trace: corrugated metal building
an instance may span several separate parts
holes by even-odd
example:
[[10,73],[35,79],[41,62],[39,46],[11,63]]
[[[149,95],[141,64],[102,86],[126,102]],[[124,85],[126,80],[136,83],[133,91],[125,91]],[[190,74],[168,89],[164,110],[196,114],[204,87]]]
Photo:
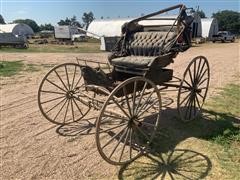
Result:
[[201,19],[202,27],[202,37],[206,38],[207,39],[211,39],[214,34],[215,36],[218,32],[219,28],[218,29],[218,24],[217,19],[213,18],[203,18]]
[[17,23],[19,24],[0,24],[0,33],[13,33],[15,35],[22,36],[26,36],[28,37],[34,35],[34,33],[31,27],[27,25],[22,23]]

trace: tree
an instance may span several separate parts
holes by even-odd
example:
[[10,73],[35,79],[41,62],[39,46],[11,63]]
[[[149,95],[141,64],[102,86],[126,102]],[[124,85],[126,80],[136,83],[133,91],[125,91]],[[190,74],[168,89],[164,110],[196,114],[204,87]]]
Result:
[[54,30],[54,26],[53,25],[49,23],[50,24],[43,24],[45,25],[41,24],[40,27],[40,31],[45,30],[51,31]]
[[61,20],[56,24],[61,25],[69,25],[73,26],[82,27],[81,23],[78,21],[77,22],[77,18],[75,15],[71,18],[66,17],[66,19],[65,20]]
[[6,24],[2,15],[0,13],[0,24]]
[[219,30],[225,30],[229,31],[233,33],[240,34],[240,13],[235,11],[228,10],[224,10],[216,13],[213,13],[212,17],[217,19],[219,24]]
[[206,18],[206,16],[203,10],[197,10],[196,13],[202,18]]
[[34,32],[39,32],[40,31],[40,27],[38,25],[34,20],[28,19],[16,19],[18,20],[14,20],[13,23],[23,23],[28,25],[32,28]]
[[94,19],[94,14],[92,12],[86,13],[86,11],[83,15],[82,19],[84,23],[85,28],[87,29],[89,25],[95,18]]

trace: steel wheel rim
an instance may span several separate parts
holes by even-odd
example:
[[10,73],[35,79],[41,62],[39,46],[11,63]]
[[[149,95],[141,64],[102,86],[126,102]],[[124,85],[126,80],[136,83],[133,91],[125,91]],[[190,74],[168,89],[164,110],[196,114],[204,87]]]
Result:
[[[79,98],[77,98],[77,92],[79,92],[79,87],[83,87],[83,84],[81,84],[82,77],[79,64],[73,63],[65,63],[54,67],[45,75],[40,84],[38,91],[38,105],[41,112],[44,117],[51,122],[55,124],[63,125],[78,121],[84,117],[88,112],[90,108],[86,108],[86,104],[84,107],[84,112],[82,106],[83,108],[82,102],[80,107],[80,104]],[[42,99],[48,97],[43,95],[44,93],[49,94],[56,97],[50,99],[47,103],[48,100],[43,101]],[[46,106],[48,106],[43,104],[54,103],[54,101],[58,102],[46,111]],[[65,71],[66,79],[60,76],[59,68]],[[52,117],[47,113],[53,113],[54,108],[56,110],[57,107],[60,110],[54,115],[56,116]],[[53,86],[50,88],[56,88],[53,90],[49,90],[43,89],[48,85]],[[73,75],[71,77],[68,69],[74,69]],[[50,76],[56,78],[57,83],[53,82],[56,80],[49,80]],[[60,121],[56,120],[61,117],[62,114],[64,120]],[[71,112],[71,117],[69,116]]]
[[[117,87],[113,90],[106,101],[103,106],[96,124],[96,142],[98,150],[103,159],[109,163],[115,165],[122,165],[130,162],[140,156],[143,152],[147,150],[153,139],[156,131],[159,125],[160,112],[161,106],[161,99],[160,94],[155,85],[150,81],[142,77],[135,77],[127,80],[122,83]],[[121,88],[124,92],[124,87],[130,83],[134,82],[135,87],[135,82],[139,82],[141,81],[149,85],[151,85],[153,92],[157,97],[156,102],[149,106],[146,106],[146,109],[155,106],[155,103],[159,103],[158,104],[159,111],[157,113],[155,123],[146,125],[145,118],[141,118],[141,114],[143,111],[145,105],[144,102],[148,102],[151,100],[147,100],[142,97],[143,103],[140,100],[141,96],[137,97],[139,101],[133,101],[138,103],[133,103],[124,94],[126,102],[126,106],[132,103],[133,104],[133,109],[129,108],[127,113],[129,116],[132,111],[131,117],[128,119],[124,119],[128,116],[124,117],[116,117],[120,119],[126,120],[121,126],[121,130],[116,133],[110,137],[110,143],[108,139],[108,141],[103,143],[101,139],[101,133],[107,133],[103,130],[104,122],[103,117],[107,117],[109,115],[104,114],[110,101],[114,99],[114,94],[118,92]],[[138,145],[136,139],[143,141],[145,141],[138,138],[140,133],[144,137],[144,132],[147,137],[146,138],[149,142],[145,143],[145,147],[139,147],[144,144],[141,141]],[[104,152],[104,148],[105,148],[111,144],[114,139],[117,142],[113,146],[110,153]],[[146,132],[145,126],[150,126],[151,124],[152,132],[150,138]],[[139,112],[140,117],[135,119],[130,119]],[[128,158],[123,161],[122,157],[127,154]],[[136,122],[141,124],[141,126],[135,124]],[[116,159],[110,159],[115,155]],[[135,156],[133,151],[136,151]],[[120,146],[119,144],[122,142],[123,143]],[[117,120],[113,121],[117,123]],[[132,99],[135,97],[133,95]],[[134,105],[136,105],[135,110]],[[119,155],[117,152],[118,149]],[[120,147],[122,145],[122,149]],[[144,119],[141,121],[139,120]],[[134,89],[133,92],[134,95]]]
[[[178,92],[177,106],[179,115],[181,120],[184,122],[188,122],[193,120],[197,117],[201,115],[202,107],[204,103],[206,98],[209,85],[210,77],[210,71],[209,64],[207,60],[204,56],[197,56],[190,62],[184,73]],[[185,86],[191,86],[191,90],[186,90]],[[185,97],[181,99],[181,98],[185,92],[186,93]],[[193,69],[193,72],[191,72],[191,69]],[[186,105],[187,103],[187,106],[183,106],[181,105]],[[188,80],[186,80],[187,78],[188,76]]]

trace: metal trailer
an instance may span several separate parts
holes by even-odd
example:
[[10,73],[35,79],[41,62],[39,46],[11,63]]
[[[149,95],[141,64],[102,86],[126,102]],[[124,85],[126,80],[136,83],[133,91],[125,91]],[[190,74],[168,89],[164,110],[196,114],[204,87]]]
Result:
[[[198,56],[193,59],[186,68],[182,78],[174,77],[172,69],[164,68],[171,63],[178,53],[186,51],[191,45],[191,29],[192,17],[186,14],[187,8],[180,4],[133,20],[122,27],[123,36],[117,44],[109,58],[109,63],[104,63],[96,61],[77,59],[77,63],[66,63],[56,66],[47,73],[40,84],[38,92],[38,104],[41,112],[46,119],[55,124],[64,125],[83,119],[91,109],[100,111],[98,117],[95,123],[96,127],[96,143],[100,156],[109,163],[115,165],[122,165],[132,161],[144,153],[149,151],[155,135],[159,128],[159,122],[162,103],[160,92],[170,88],[176,88],[178,93],[177,98],[177,107],[180,119],[184,122],[188,122],[197,118],[201,113],[202,106],[205,100],[209,84],[210,73],[208,61],[204,56]],[[139,21],[150,21],[155,19],[165,20],[160,17],[156,16],[172,10],[178,11],[178,15],[170,27],[168,31],[161,31],[162,27],[156,28],[152,32],[150,27],[145,27],[138,24]]]
[[24,48],[24,49],[29,47],[28,42],[26,37],[22,36],[20,36],[18,37],[11,33],[0,33],[0,47],[3,46],[8,46],[16,48]]

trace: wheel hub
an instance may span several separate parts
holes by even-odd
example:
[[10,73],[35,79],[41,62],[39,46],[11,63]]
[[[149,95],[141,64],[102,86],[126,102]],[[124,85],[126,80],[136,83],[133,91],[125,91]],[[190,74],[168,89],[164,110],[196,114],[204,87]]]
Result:
[[130,117],[128,124],[129,127],[138,126],[139,128],[142,124],[142,123],[138,121],[138,117],[136,115],[132,115],[134,116]]
[[75,98],[74,97],[75,92],[73,91],[68,91],[66,94],[66,98],[69,99]]

